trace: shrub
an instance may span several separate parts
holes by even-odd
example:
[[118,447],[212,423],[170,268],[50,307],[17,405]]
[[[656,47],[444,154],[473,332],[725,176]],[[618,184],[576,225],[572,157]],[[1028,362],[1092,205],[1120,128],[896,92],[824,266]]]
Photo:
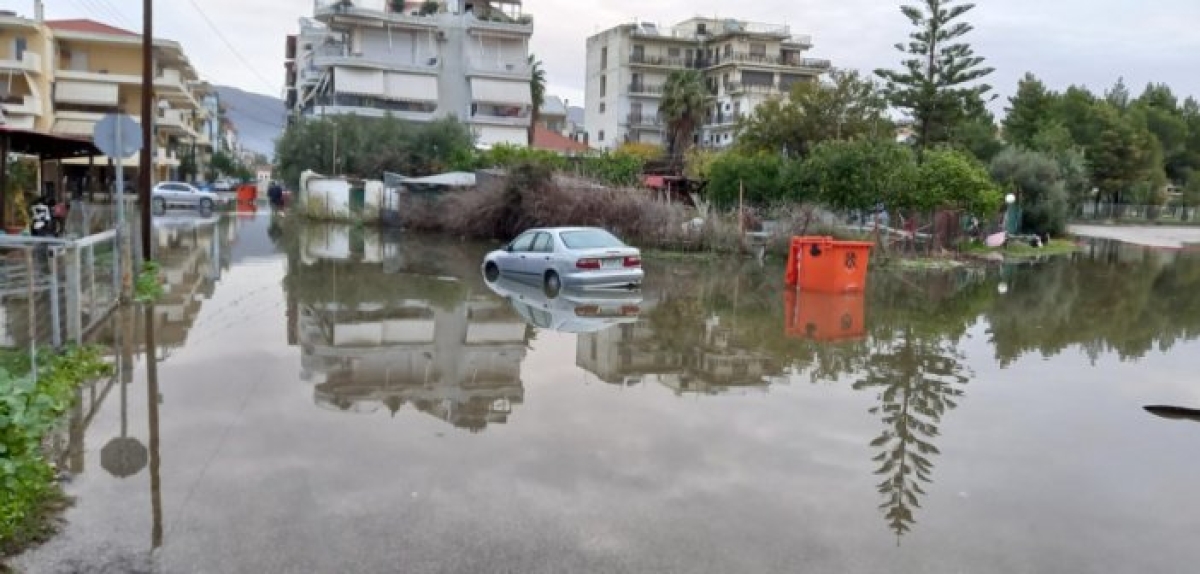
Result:
[[1044,153],[1008,148],[996,156],[990,166],[991,177],[1003,187],[1017,196],[1022,213],[1022,229],[1034,233],[1060,235],[1065,232],[1068,215],[1068,193],[1061,163],[1051,156]]
[[[33,538],[45,532],[45,523],[38,523],[43,516],[45,504],[55,496],[53,468],[43,455],[41,445],[44,438],[59,422],[72,405],[76,388],[83,382],[107,373],[109,368],[95,349],[80,348],[54,355],[37,365],[30,365],[27,360],[5,361],[6,365],[0,368],[0,487],[0,555],[9,555]],[[32,368],[37,368],[36,381],[32,374]]]

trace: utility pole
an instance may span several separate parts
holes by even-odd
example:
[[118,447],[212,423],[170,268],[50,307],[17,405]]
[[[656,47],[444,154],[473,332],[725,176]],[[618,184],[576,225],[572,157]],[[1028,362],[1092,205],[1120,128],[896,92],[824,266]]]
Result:
[[152,260],[151,247],[151,171],[153,167],[153,152],[156,145],[151,129],[155,113],[153,87],[154,70],[153,65],[153,0],[143,0],[142,73],[141,116],[142,146],[139,162],[139,195],[142,257],[144,262]]

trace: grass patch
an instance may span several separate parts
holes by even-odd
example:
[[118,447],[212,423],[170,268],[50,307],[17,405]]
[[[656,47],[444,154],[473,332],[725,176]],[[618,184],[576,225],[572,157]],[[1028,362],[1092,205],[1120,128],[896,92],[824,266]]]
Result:
[[54,518],[67,502],[55,481],[54,470],[42,451],[43,441],[60,423],[63,416],[72,407],[78,385],[112,371],[97,350],[90,348],[73,348],[57,353],[42,353],[36,366],[14,354],[3,362],[14,370],[0,369],[0,558],[11,556],[30,545],[44,540],[54,532],[56,525]]
[[163,281],[160,275],[160,267],[158,263],[154,261],[146,261],[138,275],[135,284],[134,300],[143,303],[152,303],[159,299],[164,293]]
[[1074,240],[1060,239],[1052,239],[1048,245],[1039,248],[1023,243],[1013,243],[1005,247],[991,248],[981,244],[972,244],[963,248],[963,253],[969,255],[976,255],[999,254],[1007,258],[1028,258],[1069,254],[1079,250],[1080,246]]

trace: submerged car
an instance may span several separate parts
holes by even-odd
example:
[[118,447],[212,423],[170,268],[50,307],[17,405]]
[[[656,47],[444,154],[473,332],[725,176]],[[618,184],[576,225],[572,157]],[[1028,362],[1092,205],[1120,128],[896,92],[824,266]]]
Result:
[[154,212],[160,214],[171,208],[179,208],[196,209],[203,213],[210,213],[221,201],[220,196],[212,192],[201,190],[190,184],[182,182],[162,182],[153,187],[151,203]]
[[589,333],[602,331],[617,325],[638,322],[641,311],[642,297],[638,291],[593,291],[565,289],[556,297],[549,297],[539,288],[528,283],[506,278],[501,278],[487,283],[491,290],[510,304],[515,312],[528,324],[541,329],[547,329],[567,333]]
[[585,227],[531,228],[502,248],[488,254],[483,261],[483,272],[488,282],[494,282],[502,276],[539,283],[549,297],[555,297],[563,287],[596,288],[639,288],[644,276],[640,252],[637,248],[629,246],[604,229]]

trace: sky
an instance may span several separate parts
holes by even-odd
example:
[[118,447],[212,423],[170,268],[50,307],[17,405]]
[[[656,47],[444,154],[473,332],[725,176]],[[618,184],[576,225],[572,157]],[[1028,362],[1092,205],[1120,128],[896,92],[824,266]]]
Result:
[[[1079,83],[1101,92],[1123,76],[1135,95],[1150,81],[1168,83],[1178,95],[1200,95],[1200,38],[1194,27],[1200,20],[1200,2],[1195,0],[976,0],[977,6],[966,18],[976,29],[968,38],[996,71],[988,80],[996,89],[998,111],[1026,72],[1033,72],[1055,90]],[[536,19],[531,51],[545,63],[550,93],[582,105],[586,37],[614,25],[639,21],[669,25],[696,15],[730,17],[790,26],[792,33],[813,35],[815,46],[808,56],[833,60],[835,66],[866,71],[899,65],[900,55],[893,46],[907,37],[908,23],[898,10],[899,0],[757,0],[746,5],[709,0],[525,0],[524,10]],[[180,41],[203,77],[211,82],[276,96],[282,92],[284,37],[298,29],[298,18],[312,14],[313,0],[160,0],[155,3],[155,35]],[[136,30],[141,28],[141,0],[45,0],[47,18],[90,18]],[[0,0],[0,8],[31,15],[33,0]]]

